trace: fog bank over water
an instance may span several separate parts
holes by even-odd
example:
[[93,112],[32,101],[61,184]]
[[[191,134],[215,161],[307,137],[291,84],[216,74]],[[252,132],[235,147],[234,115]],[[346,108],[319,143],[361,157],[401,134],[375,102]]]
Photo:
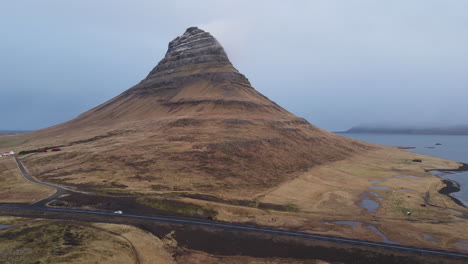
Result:
[[[390,146],[402,146],[413,147],[415,148],[407,150],[417,153],[465,163],[468,163],[468,135],[436,135],[428,134],[430,135],[407,134],[379,134],[357,133],[338,133],[344,136],[372,143]],[[435,145],[438,143],[442,145]]]
[[346,131],[352,133],[388,133],[427,134],[468,134],[468,124],[439,126],[435,125],[416,125],[412,124],[408,125],[393,125],[383,124],[379,125],[375,124],[371,124],[367,125],[363,124],[363,125],[354,126]]
[[0,34],[2,38],[0,45],[0,105],[9,111],[0,111],[0,130],[34,130],[69,120],[119,94],[142,80],[164,55],[169,42],[190,26],[198,26],[211,32],[223,45],[236,68],[248,77],[254,88],[293,113],[320,127],[334,131],[343,131],[361,123],[414,124],[421,126],[468,124],[466,104],[468,81],[468,1],[413,0],[375,1],[367,0],[229,1],[161,1],[85,0],[79,1],[26,0],[22,1],[5,1],[0,10]]

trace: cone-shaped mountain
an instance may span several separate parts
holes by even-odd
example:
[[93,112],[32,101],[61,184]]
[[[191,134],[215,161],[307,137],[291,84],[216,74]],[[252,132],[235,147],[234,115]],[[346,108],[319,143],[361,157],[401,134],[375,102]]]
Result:
[[[57,172],[39,168],[40,177],[53,181],[63,181],[70,185],[86,182],[87,186],[105,186],[112,188],[108,183],[143,192],[185,191],[211,193],[221,192],[225,195],[248,196],[292,178],[311,167],[343,159],[355,153],[363,152],[375,147],[322,130],[295,116],[271,101],[253,88],[247,78],[236,70],[230,62],[222,46],[211,34],[192,26],[183,35],[170,42],[166,55],[144,80],[116,97],[68,122],[25,135],[33,140],[23,146],[43,147],[54,144],[65,145],[62,159],[68,160],[68,165]],[[38,158],[35,163],[45,162]]]
[[109,121],[116,119],[120,122],[124,117],[138,119],[151,117],[156,118],[164,116],[177,116],[192,115],[201,116],[240,113],[247,113],[251,115],[275,115],[274,119],[288,118],[294,118],[294,116],[268,99],[253,88],[246,77],[237,71],[230,62],[223,48],[211,34],[195,27],[187,29],[184,34],[170,42],[168,50],[165,56],[143,81],[112,100],[96,108],[80,117],[79,120],[87,118],[95,119],[97,114]]

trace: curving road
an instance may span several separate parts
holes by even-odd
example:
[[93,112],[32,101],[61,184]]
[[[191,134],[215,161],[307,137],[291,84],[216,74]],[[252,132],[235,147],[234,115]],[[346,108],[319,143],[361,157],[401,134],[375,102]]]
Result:
[[18,167],[23,175],[28,181],[45,186],[50,187],[56,190],[56,192],[51,196],[42,200],[36,202],[35,205],[44,205],[53,200],[54,200],[67,193],[69,193],[69,191],[59,186],[52,184],[44,182],[39,181],[32,177],[26,170],[24,166],[20,160],[16,157],[15,156],[15,160],[18,166]]
[[[421,254],[429,254],[454,258],[468,259],[468,254],[433,249],[423,248],[378,242],[369,241],[325,235],[283,230],[266,227],[221,222],[210,220],[204,220],[178,217],[152,216],[147,215],[117,214],[108,212],[63,208],[52,208],[35,204],[34,206],[8,205],[0,205],[0,210],[11,210],[15,211],[36,212],[38,216],[45,212],[52,212],[60,214],[62,219],[69,219],[72,214],[90,215],[108,218],[119,218],[136,219],[161,222],[188,225],[203,226],[211,228],[233,230],[251,232],[255,232],[292,237],[297,237],[335,242],[353,245],[357,245],[375,247],[385,249],[406,251]],[[20,161],[16,159],[19,167],[25,178],[36,183],[54,188],[58,191],[52,196],[40,202],[41,204],[54,199],[70,191],[55,185],[38,181],[29,175]],[[0,214],[9,214],[7,212]]]

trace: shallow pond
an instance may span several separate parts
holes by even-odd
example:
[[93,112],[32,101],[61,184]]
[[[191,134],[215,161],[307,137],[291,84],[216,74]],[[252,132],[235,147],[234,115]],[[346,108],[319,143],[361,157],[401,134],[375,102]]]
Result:
[[430,235],[426,234],[422,234],[422,237],[429,241],[433,243],[438,243],[439,241],[438,239]]
[[364,208],[369,212],[375,212],[378,208],[380,205],[379,203],[374,201],[370,199],[364,199],[358,204],[363,208]]

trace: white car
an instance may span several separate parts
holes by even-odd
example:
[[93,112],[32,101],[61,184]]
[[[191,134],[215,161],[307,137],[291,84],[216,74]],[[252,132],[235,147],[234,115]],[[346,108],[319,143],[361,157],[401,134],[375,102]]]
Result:
[[122,214],[124,213],[120,210],[116,210],[118,211],[114,211],[114,214]]

